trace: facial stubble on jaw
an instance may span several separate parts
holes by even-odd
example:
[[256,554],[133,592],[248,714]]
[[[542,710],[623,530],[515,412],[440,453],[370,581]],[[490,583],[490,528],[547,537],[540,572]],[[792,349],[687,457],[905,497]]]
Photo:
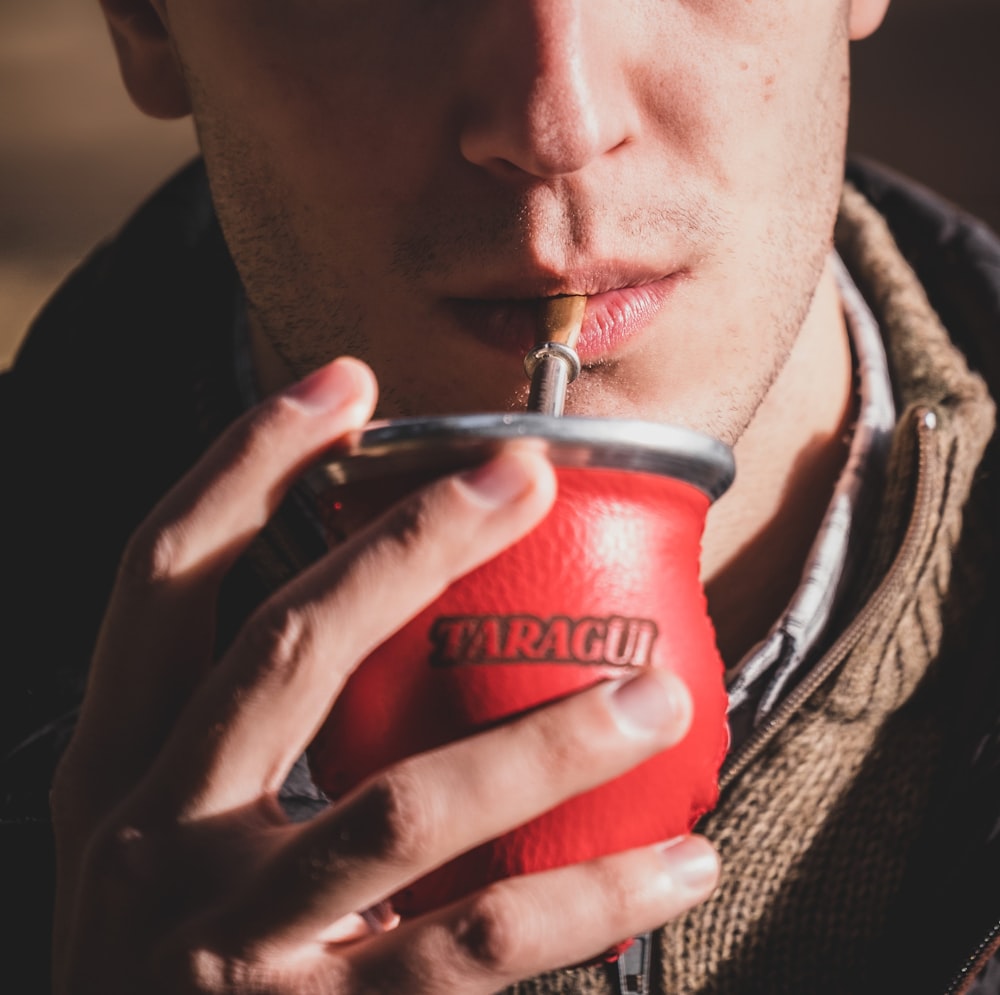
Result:
[[[312,259],[303,236],[308,230],[287,206],[294,198],[282,199],[282,178],[255,149],[252,135],[240,140],[232,120],[213,124],[210,116],[198,115],[202,146],[213,149],[213,194],[222,224],[246,287],[251,314],[293,376],[300,376],[337,354],[372,355],[364,306],[336,288],[350,286],[350,280],[331,265],[323,266],[324,284],[313,302],[306,293],[288,297],[292,282],[273,279],[292,260]],[[474,217],[453,207],[450,220],[437,203],[426,204],[417,199],[411,207],[426,223],[403,226],[417,234],[396,240],[392,250],[391,270],[416,284],[428,274],[445,274],[456,259],[517,252],[536,222],[528,205],[497,210],[491,218]],[[829,243],[815,250],[808,277],[790,292],[787,273],[769,273],[765,284],[778,290],[771,322],[771,365],[760,369],[760,355],[747,350],[747,369],[754,377],[719,386],[716,410],[691,427],[700,428],[733,445],[742,437],[785,366],[813,301]],[[704,198],[686,196],[669,205],[648,205],[624,214],[618,228],[647,240],[661,230],[711,242],[724,236],[731,223]],[[590,398],[604,414],[612,414],[619,394],[624,399],[629,394],[628,374],[613,360],[585,373],[574,390],[574,409],[586,410]],[[420,388],[410,383],[401,393],[388,378],[383,383],[383,396],[388,408],[407,414],[423,414]],[[578,241],[591,225],[595,211],[580,212],[565,204],[558,221],[568,245]],[[788,246],[787,259],[802,259],[801,247]],[[424,397],[430,411],[436,400],[433,389]],[[521,405],[521,394],[510,399],[510,406]]]

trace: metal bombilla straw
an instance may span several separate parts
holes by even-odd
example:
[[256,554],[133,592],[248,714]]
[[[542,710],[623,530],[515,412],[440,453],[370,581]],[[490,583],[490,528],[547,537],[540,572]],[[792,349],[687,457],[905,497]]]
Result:
[[543,307],[536,345],[524,358],[524,368],[531,382],[527,411],[559,417],[563,414],[567,388],[581,372],[581,363],[575,347],[581,331],[587,300],[585,296],[569,295],[550,298]]

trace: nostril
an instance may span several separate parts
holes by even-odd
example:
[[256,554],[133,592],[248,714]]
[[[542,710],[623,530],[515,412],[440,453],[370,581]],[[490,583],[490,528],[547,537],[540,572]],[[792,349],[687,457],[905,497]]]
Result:
[[601,44],[601,38],[593,24],[585,31],[585,14],[593,9],[574,4],[563,9],[558,4],[544,9],[533,8],[531,21],[516,21],[500,26],[476,50],[476,58],[466,62],[469,84],[460,135],[460,152],[467,161],[507,180],[549,179],[574,173],[626,142],[636,110],[621,69]]
[[613,141],[604,142],[596,115],[586,107],[569,108],[552,104],[544,108],[534,102],[518,108],[512,105],[506,113],[499,112],[484,120],[468,125],[461,136],[460,149],[464,158],[471,163],[483,167],[504,179],[522,179],[526,176],[547,179],[575,173],[606,152],[622,145],[627,139],[617,135]]

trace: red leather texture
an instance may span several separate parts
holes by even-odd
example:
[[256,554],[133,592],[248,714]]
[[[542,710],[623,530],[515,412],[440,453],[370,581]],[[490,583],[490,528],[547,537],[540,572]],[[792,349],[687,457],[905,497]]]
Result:
[[700,545],[709,499],[693,486],[663,477],[617,470],[560,469],[558,501],[543,524],[513,547],[452,585],[438,600],[377,649],[352,675],[309,752],[316,782],[332,797],[341,796],[374,772],[406,756],[444,744],[603,679],[619,677],[642,665],[669,668],[685,679],[696,705],[692,728],[683,741],[619,779],[564,804],[528,824],[449,863],[394,897],[396,911],[408,916],[435,908],[497,879],[558,866],[684,834],[717,800],[717,774],[727,746],[723,671],[699,578]]

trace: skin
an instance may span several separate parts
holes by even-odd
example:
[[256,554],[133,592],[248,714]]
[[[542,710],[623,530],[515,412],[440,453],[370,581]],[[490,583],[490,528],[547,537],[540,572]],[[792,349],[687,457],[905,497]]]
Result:
[[[440,862],[629,767],[682,736],[691,712],[685,688],[664,674],[593,689],[509,725],[392,768],[305,828],[285,824],[274,795],[357,661],[447,585],[537,524],[553,499],[552,471],[536,453],[515,450],[479,472],[431,486],[271,598],[220,663],[208,669],[218,582],[303,467],[337,436],[364,423],[377,404],[368,367],[332,356],[355,354],[377,371],[383,415],[506,408],[524,401],[520,361],[466,335],[449,310],[450,299],[595,290],[582,284],[637,267],[683,274],[668,303],[638,337],[588,368],[572,403],[579,411],[683,422],[734,443],[741,481],[713,512],[705,542],[705,575],[724,647],[735,656],[773,616],[768,592],[791,585],[842,458],[840,434],[849,412],[850,363],[836,292],[825,264],[839,192],[847,102],[847,42],[876,28],[889,0],[675,0],[667,2],[385,0],[377,16],[356,0],[279,4],[264,0],[103,0],[128,89],[142,109],[161,117],[194,113],[221,221],[248,291],[259,372],[275,395],[236,425],[151,515],[131,543],[102,633],[78,731],[57,776],[53,799],[59,858],[55,968],[58,991],[198,991],[493,991],[519,978],[585,958],[676,915],[711,892],[718,870],[712,849],[698,837],[496,885],[447,909],[372,936],[356,915]],[[344,851],[362,811],[368,836],[386,842],[367,854]],[[749,548],[772,572],[747,585]],[[499,786],[446,820],[481,784]],[[302,385],[278,388],[318,368]]]

